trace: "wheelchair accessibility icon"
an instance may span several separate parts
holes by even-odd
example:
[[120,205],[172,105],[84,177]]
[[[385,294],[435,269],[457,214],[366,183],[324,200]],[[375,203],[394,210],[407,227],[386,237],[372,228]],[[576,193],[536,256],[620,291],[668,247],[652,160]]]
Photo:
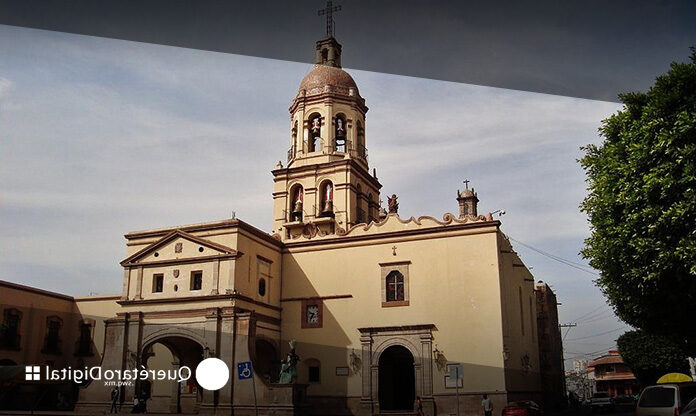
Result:
[[237,364],[238,374],[238,379],[242,380],[245,379],[249,379],[253,377],[252,365],[251,361],[246,361],[244,362],[240,362]]

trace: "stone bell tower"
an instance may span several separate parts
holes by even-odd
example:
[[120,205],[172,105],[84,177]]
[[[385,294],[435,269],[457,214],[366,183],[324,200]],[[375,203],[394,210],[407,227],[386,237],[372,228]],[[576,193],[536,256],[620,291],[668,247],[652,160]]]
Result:
[[368,223],[379,218],[379,193],[381,186],[374,171],[370,174],[365,137],[365,116],[368,110],[353,78],[341,68],[341,46],[330,32],[326,37],[316,42],[316,59],[313,68],[300,83],[299,90],[290,107],[290,146],[287,152],[287,166],[280,162],[272,172],[274,176],[274,210],[273,233],[278,234],[283,240],[295,238],[337,233],[359,223]]

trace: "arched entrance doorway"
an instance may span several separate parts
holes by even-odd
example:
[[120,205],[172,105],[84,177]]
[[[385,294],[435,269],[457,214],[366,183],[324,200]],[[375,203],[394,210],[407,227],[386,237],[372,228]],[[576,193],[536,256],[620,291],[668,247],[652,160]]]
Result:
[[395,345],[389,347],[381,353],[379,360],[378,378],[379,380],[379,403],[380,411],[387,410],[412,410],[415,397],[415,388],[414,357],[408,349],[400,345]]
[[[193,375],[190,379],[181,383],[175,380],[157,380],[142,383],[138,386],[140,395],[147,397],[147,413],[193,413],[197,411],[202,397],[202,392]],[[148,370],[177,370],[183,366],[189,367],[193,373],[203,358],[203,347],[197,342],[183,336],[168,336],[149,343],[143,350],[142,362]]]

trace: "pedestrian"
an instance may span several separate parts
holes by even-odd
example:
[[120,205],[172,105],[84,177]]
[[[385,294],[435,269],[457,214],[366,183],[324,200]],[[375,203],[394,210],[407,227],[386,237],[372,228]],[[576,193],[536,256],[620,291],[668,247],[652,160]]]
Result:
[[414,404],[414,410],[416,410],[418,416],[424,416],[423,409],[423,405],[420,396],[417,396],[415,401]]
[[115,388],[111,391],[111,405],[109,413],[118,413],[117,404],[117,403],[119,396],[119,391],[117,387],[113,387]]
[[487,394],[483,393],[483,399],[481,403],[482,406],[484,411],[484,415],[487,416],[492,416],[492,404],[490,399]]
[[136,394],[134,397],[133,403],[133,407],[131,413],[140,413],[140,408],[139,399]]

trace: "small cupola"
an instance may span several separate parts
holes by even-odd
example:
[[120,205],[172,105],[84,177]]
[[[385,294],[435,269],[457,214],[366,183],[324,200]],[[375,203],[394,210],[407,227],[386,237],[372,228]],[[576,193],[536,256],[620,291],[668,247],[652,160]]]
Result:
[[479,200],[473,186],[470,190],[468,187],[469,180],[465,181],[466,188],[465,190],[457,192],[457,199],[459,206],[459,218],[472,217],[477,216],[477,205]]
[[333,36],[322,39],[316,42],[316,57],[315,64],[341,68],[341,53],[342,47],[335,38]]

